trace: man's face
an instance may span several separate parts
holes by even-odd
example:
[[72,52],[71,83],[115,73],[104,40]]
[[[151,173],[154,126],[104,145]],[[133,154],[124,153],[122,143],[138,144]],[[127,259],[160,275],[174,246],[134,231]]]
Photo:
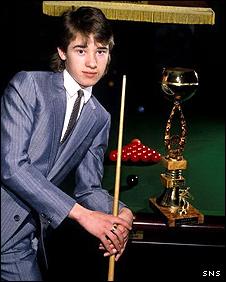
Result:
[[82,87],[86,87],[95,85],[100,79],[104,75],[109,58],[109,45],[103,45],[95,41],[92,33],[87,39],[83,37],[80,33],[78,33],[75,40],[71,41],[67,49],[66,53],[62,51],[62,50],[58,48],[58,53],[62,60],[65,60],[66,69],[70,74]]

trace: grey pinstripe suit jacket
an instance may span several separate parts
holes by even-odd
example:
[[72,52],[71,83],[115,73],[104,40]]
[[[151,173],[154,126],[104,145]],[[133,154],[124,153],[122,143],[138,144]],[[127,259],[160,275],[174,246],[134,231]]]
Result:
[[[112,213],[112,197],[100,187],[103,174],[103,160],[108,140],[110,124],[110,115],[93,96],[84,106],[79,120],[69,140],[64,144],[60,146],[60,138],[63,126],[66,104],[66,98],[62,73],[42,72],[26,72],[22,71],[15,75],[8,85],[2,98],[1,134],[2,138],[1,151],[1,176],[2,180],[1,199],[1,239],[3,247],[16,231],[27,233],[24,227],[19,229],[24,220],[33,209],[45,217],[53,228],[57,227],[67,215],[72,206],[77,202],[90,209],[103,211],[108,213]],[[76,183],[73,198],[65,193],[57,187],[73,167],[77,168],[75,174]]]

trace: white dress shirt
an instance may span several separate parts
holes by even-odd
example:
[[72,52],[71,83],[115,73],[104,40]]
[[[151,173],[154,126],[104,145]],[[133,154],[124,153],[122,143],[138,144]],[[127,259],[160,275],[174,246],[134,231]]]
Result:
[[[66,104],[66,112],[64,122],[64,124],[61,136],[61,141],[63,137],[68,125],[71,114],[75,100],[77,99],[78,93],[77,93],[79,89],[81,89],[80,85],[75,81],[73,77],[69,74],[67,70],[65,70],[63,71],[64,81],[64,85],[66,92],[67,103]],[[88,87],[82,89],[84,93],[83,97],[82,97],[79,111],[77,119],[78,119],[81,113],[83,106],[90,98],[92,94],[92,87]]]

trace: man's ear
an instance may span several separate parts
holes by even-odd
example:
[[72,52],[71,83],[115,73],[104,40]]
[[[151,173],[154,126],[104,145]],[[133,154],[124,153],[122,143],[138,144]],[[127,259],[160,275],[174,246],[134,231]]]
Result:
[[57,50],[59,55],[61,59],[61,60],[65,61],[66,59],[66,54],[65,53],[61,48],[57,47]]

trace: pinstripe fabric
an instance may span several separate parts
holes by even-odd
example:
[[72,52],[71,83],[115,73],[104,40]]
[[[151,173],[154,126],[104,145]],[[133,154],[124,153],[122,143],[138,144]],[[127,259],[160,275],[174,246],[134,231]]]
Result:
[[[14,236],[13,240],[9,240],[4,246],[1,251],[3,255],[1,257],[1,279],[9,281],[42,281],[42,277],[38,266],[36,260],[37,260],[36,255],[36,251],[33,247],[32,240],[34,237],[35,226],[32,221],[28,216],[27,219],[23,223],[26,228],[26,234],[23,232],[17,232]],[[18,244],[14,243],[18,240]]]
[[[78,202],[91,209],[103,211],[108,213],[112,213],[112,198],[106,191],[101,188],[101,184],[103,173],[103,160],[108,140],[110,124],[110,116],[97,100],[93,97],[85,104],[80,118],[68,141],[61,145],[60,141],[66,106],[66,100],[62,73],[40,72],[20,72],[14,76],[1,99],[1,170],[2,174],[1,205],[1,236],[2,256],[3,260],[6,255],[7,246],[17,245],[30,234],[29,224],[23,224],[29,219],[30,212],[34,210],[50,225],[55,228],[65,219],[73,205]],[[66,194],[57,187],[73,167],[75,170],[76,186],[73,198]],[[23,263],[20,268],[34,269]],[[5,265],[6,269],[11,273],[10,266]]]

